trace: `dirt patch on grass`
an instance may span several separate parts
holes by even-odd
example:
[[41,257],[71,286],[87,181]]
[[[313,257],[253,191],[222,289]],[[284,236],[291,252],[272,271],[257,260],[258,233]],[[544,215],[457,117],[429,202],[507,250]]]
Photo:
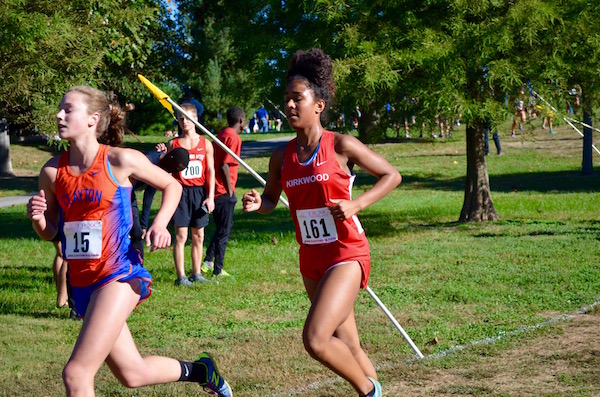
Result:
[[524,334],[521,342],[507,350],[459,353],[466,355],[444,369],[432,368],[422,364],[418,364],[395,370],[380,371],[386,396],[566,396],[570,395],[585,396],[600,396],[600,317],[597,313],[576,316],[567,321],[554,325],[550,335],[531,338]]

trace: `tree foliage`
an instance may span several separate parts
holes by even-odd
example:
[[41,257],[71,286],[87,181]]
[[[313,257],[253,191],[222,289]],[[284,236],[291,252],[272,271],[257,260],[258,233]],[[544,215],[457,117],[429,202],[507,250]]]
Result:
[[216,117],[218,113],[224,114],[228,107],[237,106],[244,108],[249,116],[255,111],[257,106],[266,101],[272,91],[278,87],[281,77],[280,63],[285,56],[284,33],[285,29],[281,14],[280,1],[227,1],[179,0],[173,17],[177,40],[168,50],[171,54],[166,74],[173,76],[182,87],[190,87],[200,92],[202,101],[206,109],[206,120],[209,125],[218,128],[220,124]]
[[[521,87],[528,84],[544,96],[560,104],[574,85],[580,85],[591,102],[598,88],[599,6],[582,0],[422,0],[270,0],[224,1],[182,0],[177,2],[178,13],[174,27],[178,34],[169,71],[178,81],[199,88],[208,107],[214,113],[234,104],[244,107],[256,106],[267,98],[280,102],[287,64],[294,51],[315,46],[323,49],[333,57],[338,91],[331,113],[350,116],[358,105],[362,112],[358,136],[365,142],[380,141],[392,118],[396,121],[405,116],[412,97],[418,99],[417,117],[432,121],[437,114],[450,119],[461,116],[467,127],[467,175],[465,183],[465,202],[460,219],[466,221],[494,219],[498,217],[491,198],[483,145],[483,127],[488,123],[497,124],[512,116],[512,102]],[[389,115],[385,110],[388,103],[400,111]]]
[[[0,48],[5,60],[0,66],[2,111],[14,121],[32,122],[44,131],[52,128],[55,106],[63,92],[71,85],[83,83],[120,91],[129,98],[140,98],[140,106],[146,111],[157,105],[134,77],[140,71],[176,98],[184,87],[197,88],[207,111],[206,121],[210,127],[218,129],[225,122],[216,117],[232,105],[241,106],[249,114],[268,99],[281,105],[286,68],[295,50],[320,47],[334,58],[337,99],[332,108],[333,115],[344,113],[348,119],[358,105],[363,115],[359,127],[359,137],[366,142],[381,140],[390,120],[405,117],[411,97],[418,99],[418,109],[410,109],[423,119],[432,120],[437,113],[449,119],[460,114],[467,127],[468,166],[462,220],[496,219],[497,215],[491,199],[481,136],[486,122],[499,123],[512,115],[512,98],[525,83],[557,106],[564,103],[574,85],[581,88],[588,115],[600,99],[600,5],[586,0],[243,0],[144,0],[55,3],[47,0],[5,0],[0,6],[0,15],[4,20],[0,28]],[[387,103],[399,110],[396,114],[386,114]]]
[[143,88],[136,83],[135,76],[142,68],[158,67],[158,62],[152,62],[155,43],[160,36],[159,18],[163,10],[155,1],[147,0],[116,1],[112,0],[59,2],[47,0],[5,0],[0,5],[0,18],[4,19],[0,27],[0,52],[3,56],[0,65],[0,101],[3,105],[0,111],[13,124],[19,124],[27,128],[35,127],[44,133],[52,133],[55,129],[55,119],[56,109],[61,97],[69,87],[80,84],[88,84],[102,89],[115,91],[129,100],[142,92]]
[[585,1],[535,0],[480,0],[373,1],[355,0],[315,1],[302,1],[303,9],[313,16],[304,19],[315,22],[309,28],[315,34],[300,47],[316,43],[335,57],[339,104],[347,112],[356,104],[364,111],[360,130],[361,140],[378,141],[386,127],[384,106],[388,101],[400,108],[406,98],[418,98],[420,117],[430,120],[438,113],[449,119],[460,114],[467,127],[468,166],[465,187],[465,203],[460,219],[466,221],[494,219],[498,217],[491,198],[483,145],[483,127],[488,121],[499,123],[512,115],[512,101],[521,86],[529,84],[541,93],[550,95],[559,103],[563,103],[574,84],[581,85],[591,99],[599,86],[598,62],[600,16],[597,5]]

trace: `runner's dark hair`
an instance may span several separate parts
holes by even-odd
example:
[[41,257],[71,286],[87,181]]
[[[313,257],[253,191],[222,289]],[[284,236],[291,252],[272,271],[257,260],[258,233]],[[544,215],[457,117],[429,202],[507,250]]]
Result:
[[313,48],[308,51],[298,50],[293,56],[288,70],[287,77],[287,83],[298,79],[305,80],[317,99],[321,99],[325,101],[325,109],[329,107],[335,95],[335,85],[332,76],[332,58],[319,48]]

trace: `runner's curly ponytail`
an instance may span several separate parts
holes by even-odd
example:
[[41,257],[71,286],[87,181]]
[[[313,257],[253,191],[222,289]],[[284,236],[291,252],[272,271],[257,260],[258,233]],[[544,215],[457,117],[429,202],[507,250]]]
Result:
[[308,51],[298,50],[294,54],[289,67],[287,75],[287,81],[288,83],[294,80],[299,79],[307,81],[310,89],[314,92],[316,98],[321,99],[325,101],[325,108],[329,107],[335,94],[335,86],[332,75],[333,66],[331,57],[318,48],[313,48]]

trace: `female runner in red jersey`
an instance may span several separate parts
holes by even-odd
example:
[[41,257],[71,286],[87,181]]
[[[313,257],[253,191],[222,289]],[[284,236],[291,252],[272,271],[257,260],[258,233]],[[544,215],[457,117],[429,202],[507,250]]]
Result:
[[[370,269],[369,245],[357,216],[357,212],[381,199],[401,182],[401,176],[391,164],[353,137],[324,130],[321,123],[321,115],[328,105],[334,89],[331,58],[318,48],[307,52],[299,51],[295,53],[288,71],[285,95],[285,108],[288,121],[297,134],[296,138],[274,151],[270,161],[268,178],[262,196],[255,189],[243,196],[243,208],[245,212],[256,211],[265,215],[274,209],[283,189],[287,195],[299,245],[299,260],[305,288],[312,303],[303,331],[304,346],[310,355],[348,381],[360,396],[374,396],[381,397],[382,393],[373,364],[361,347],[354,316],[354,304],[360,289],[367,286]],[[352,169],[354,163],[378,179],[372,188],[357,198],[351,199],[353,178]]]
[[70,147],[67,152],[48,161],[41,170],[39,181],[40,192],[28,202],[27,213],[37,234],[45,240],[51,240],[58,234],[61,239],[64,258],[69,261],[70,271],[69,278],[77,311],[84,319],[74,350],[63,371],[63,379],[68,396],[94,396],[94,377],[104,361],[119,381],[129,388],[178,381],[194,381],[223,397],[232,396],[229,386],[218,373],[210,356],[204,353],[194,362],[187,362],[165,357],[153,356],[141,357],[126,322],[135,307],[150,296],[151,275],[142,265],[139,253],[134,247],[129,236],[132,224],[131,199],[132,186],[130,178],[144,182],[162,191],[162,204],[144,239],[151,250],[168,247],[172,239],[167,227],[181,196],[181,185],[166,172],[150,163],[146,156],[136,150],[113,147],[122,143],[125,112],[113,98],[98,90],[87,86],[71,88],[63,97],[57,116],[58,136],[69,141]]

